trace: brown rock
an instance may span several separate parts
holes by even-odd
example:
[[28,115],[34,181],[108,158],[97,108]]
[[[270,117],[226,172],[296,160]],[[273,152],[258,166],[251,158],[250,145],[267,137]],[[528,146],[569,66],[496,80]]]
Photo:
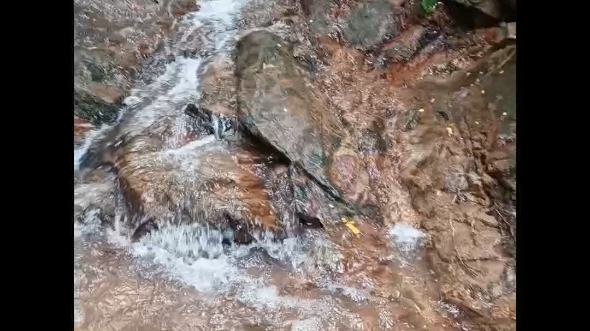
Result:
[[201,75],[200,83],[201,95],[199,105],[202,109],[206,110],[211,114],[221,114],[228,117],[232,117],[237,116],[237,109],[236,90],[237,80],[234,74],[234,65],[227,55],[222,53],[214,57],[205,67]]
[[[152,138],[139,136],[132,139],[124,146],[116,165],[126,200],[131,204],[135,219],[153,218],[157,223],[175,219],[181,213],[188,222],[207,222],[214,226],[223,226],[257,228],[272,230],[279,230],[280,226],[270,204],[269,197],[263,182],[254,172],[256,156],[239,149],[227,150],[222,144],[212,141],[201,149],[186,153],[171,151],[163,151]],[[134,226],[139,225],[133,221]]]
[[[503,178],[512,173],[510,144],[496,144],[500,109],[513,109],[513,74],[510,53],[503,51],[483,58],[480,63],[472,66],[469,75],[464,72],[456,72],[452,77],[433,88],[430,82],[413,86],[415,94],[428,93],[415,107],[426,109],[421,113],[419,123],[414,129],[400,132],[396,137],[399,162],[398,176],[410,194],[413,208],[424,217],[421,225],[429,234],[432,245],[428,255],[439,280],[439,289],[445,301],[455,304],[465,311],[473,323],[473,330],[514,330],[514,276],[507,276],[514,261],[507,249],[505,242],[510,240],[504,226],[506,222],[501,223],[495,205],[510,210],[505,204]],[[448,115],[439,119],[429,114],[430,109]],[[492,78],[482,72],[498,72],[506,70]],[[452,127],[452,136],[445,132],[445,127]],[[505,99],[497,101],[496,95],[502,95]],[[498,107],[489,107],[492,103]]]
[[480,29],[476,30],[475,33],[476,35],[481,37],[487,42],[491,44],[496,44],[500,43],[505,40],[506,40],[507,36],[506,30],[501,28],[502,27],[491,27],[493,28]]
[[331,183],[341,192],[347,201],[355,202],[359,202],[366,200],[365,196],[369,187],[369,177],[366,170],[358,154],[343,144],[336,151],[332,159],[329,171],[329,178]]
[[460,260],[465,261],[498,259],[501,257],[495,251],[496,246],[500,244],[501,237],[496,230],[488,229],[484,229],[476,230],[469,225],[458,222],[450,222],[447,230],[438,233],[433,236],[433,244],[438,254],[443,261],[447,262],[451,262]]
[[74,123],[73,121],[74,129],[74,146],[81,146],[83,143],[87,133],[94,128],[94,125],[83,119],[78,118],[74,117]]

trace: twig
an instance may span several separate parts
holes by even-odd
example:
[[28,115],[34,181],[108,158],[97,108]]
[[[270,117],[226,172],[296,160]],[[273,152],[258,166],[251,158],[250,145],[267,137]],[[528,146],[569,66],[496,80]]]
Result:
[[450,217],[449,218],[449,224],[451,228],[452,232],[452,242],[455,253],[461,264],[467,273],[473,277],[478,276],[478,272],[474,269],[466,264],[463,260],[457,249],[455,242],[455,230]]
[[512,226],[505,218],[502,214],[497,205],[495,202],[494,207],[493,207],[502,222],[507,225],[508,228],[511,236],[514,240],[515,237]]
[[497,70],[504,66],[516,53],[516,49],[513,49],[513,51],[498,65],[495,69]]

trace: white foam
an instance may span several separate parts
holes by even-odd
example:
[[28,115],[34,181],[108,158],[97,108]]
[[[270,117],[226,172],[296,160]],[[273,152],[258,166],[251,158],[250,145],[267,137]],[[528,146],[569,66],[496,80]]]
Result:
[[391,236],[396,247],[401,251],[406,253],[410,253],[420,246],[423,242],[426,237],[425,233],[405,223],[396,223],[389,231],[390,236]]
[[125,99],[124,103],[130,105],[130,107],[121,111],[132,111],[135,113],[129,119],[125,126],[125,132],[132,134],[137,134],[146,129],[158,121],[165,121],[169,118],[172,119],[177,126],[174,130],[175,136],[183,136],[185,132],[184,124],[178,127],[178,123],[184,123],[185,119],[182,112],[184,106],[188,103],[195,103],[198,99],[198,71],[202,61],[201,59],[195,59],[179,57],[176,61],[167,64],[165,72],[149,85],[138,88],[131,91],[131,95]]
[[164,154],[170,154],[168,155],[175,154],[185,154],[199,148],[209,144],[215,142],[215,136],[213,135],[209,135],[199,139],[191,142],[179,148],[165,150]]
[[[84,218],[75,228],[80,236],[88,235],[98,233],[100,230],[101,223],[100,210],[98,209],[93,209],[87,211],[84,216]],[[77,221],[74,222],[78,223]]]
[[180,58],[173,62],[176,67],[179,67],[176,72],[177,76],[177,82],[172,89],[168,90],[167,96],[173,101],[184,101],[192,97],[196,97],[195,93],[198,86],[198,76],[197,74],[202,61],[201,59]]
[[292,326],[291,330],[296,331],[318,331],[323,330],[323,327],[321,322],[319,318],[312,318],[308,319],[302,320],[296,322],[292,324]]
[[237,267],[230,262],[231,256],[224,255],[221,243],[222,235],[219,231],[192,224],[194,225],[168,226],[146,236],[139,242],[132,245],[132,254],[145,260],[156,264],[162,267],[174,278],[192,286],[201,292],[222,291],[228,289],[228,283],[239,278]]
[[334,284],[328,283],[326,287],[328,290],[333,291],[340,290],[341,293],[355,302],[362,302],[368,300],[370,296],[369,294],[369,290],[365,289],[360,289],[344,285],[338,284]]
[[[126,133],[137,134],[159,121],[171,121],[173,136],[169,141],[168,148],[176,148],[186,132],[185,124],[186,120],[183,116],[183,108],[189,103],[198,103],[199,95],[199,79],[198,72],[205,58],[188,58],[177,56],[175,61],[168,63],[163,74],[147,85],[134,88],[123,103],[127,106],[122,112],[132,111],[134,113],[129,119],[124,129]],[[209,37],[201,47],[211,50],[213,54],[228,50],[228,42],[236,33],[235,23],[241,9],[245,4],[247,0],[211,0],[201,2],[199,11],[186,15],[179,24],[179,39],[169,51],[174,54],[180,53],[186,48],[192,49],[197,46],[185,45],[188,37],[197,32]]]

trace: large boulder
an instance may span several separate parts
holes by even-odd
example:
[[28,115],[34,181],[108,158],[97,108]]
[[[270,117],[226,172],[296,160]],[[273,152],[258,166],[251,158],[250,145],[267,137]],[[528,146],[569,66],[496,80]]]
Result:
[[292,46],[284,42],[280,37],[267,31],[254,31],[241,38],[237,45],[236,74],[238,78],[238,112],[239,120],[252,135],[271,146],[295,164],[303,169],[333,196],[337,197],[341,195],[329,181],[327,170],[332,159],[332,149],[337,146],[342,133],[340,128],[326,108],[311,94],[296,68]]
[[129,223],[134,228],[140,227],[142,222],[151,220],[158,224],[170,222],[184,222],[208,224],[215,227],[236,229],[239,242],[250,242],[252,230],[279,230],[280,226],[271,205],[267,191],[263,181],[254,171],[258,160],[256,155],[236,147],[232,148],[210,136],[192,142],[178,149],[163,150],[161,140],[153,136],[137,136],[123,143],[117,159],[116,166],[123,193],[128,204],[128,211],[132,218]]

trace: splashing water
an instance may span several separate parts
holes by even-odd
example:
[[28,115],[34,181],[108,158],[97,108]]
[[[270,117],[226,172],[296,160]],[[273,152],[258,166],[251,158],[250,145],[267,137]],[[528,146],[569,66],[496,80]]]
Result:
[[407,224],[403,223],[396,223],[390,230],[390,234],[394,241],[397,246],[405,251],[410,251],[415,249],[421,244],[421,240],[425,238],[425,234],[417,229]]
[[[244,330],[246,325],[267,325],[266,329],[317,330],[367,330],[356,307],[375,301],[370,288],[357,288],[340,279],[344,268],[341,248],[321,232],[310,232],[303,236],[280,240],[267,233],[260,233],[253,244],[237,246],[226,243],[230,234],[198,224],[164,226],[135,243],[119,231],[121,217],[115,215],[114,230],[108,228],[102,244],[85,245],[88,267],[81,267],[76,259],[76,286],[88,291],[76,305],[77,322],[93,319],[81,315],[80,302],[102,302],[88,305],[89,312],[107,301],[104,296],[114,292],[110,305],[117,311],[144,310],[135,318],[148,323],[174,317],[175,329],[216,330]],[[172,135],[166,138],[164,149],[156,154],[156,158],[186,160],[186,170],[192,170],[191,156],[208,148],[216,148],[226,128],[224,119],[212,116],[213,134],[185,144],[180,144],[187,131],[188,116],[183,113],[188,103],[199,104],[199,74],[209,59],[221,52],[228,52],[233,46],[240,11],[247,4],[247,0],[210,0],[201,2],[200,11],[186,15],[179,24],[178,32],[163,54],[153,55],[162,58],[175,54],[175,61],[168,63],[161,74],[146,82],[139,81],[126,99],[117,124],[123,124],[121,135],[140,135],[155,126],[162,125],[172,128]],[[86,218],[76,225],[77,241],[93,235],[95,240],[102,225],[97,212],[86,211]],[[416,230],[397,225],[389,233],[403,247],[415,247],[415,242],[424,235]],[[74,150],[74,166],[77,172],[81,159],[93,142],[113,127],[104,126],[88,135],[82,147]],[[117,313],[97,314],[96,323],[129,323],[132,318],[125,316],[117,320]],[[115,248],[129,258],[119,260],[93,246]],[[94,193],[86,186],[76,201],[91,201]],[[95,276],[94,282],[79,280],[80,268]],[[197,49],[202,56],[191,58],[181,56],[185,51]],[[379,315],[387,329],[391,327],[390,316]],[[158,296],[141,292],[151,286]],[[109,287],[113,290],[103,289],[95,294],[91,290]],[[112,283],[115,271],[121,277]],[[128,302],[129,293],[134,293],[133,302]],[[167,293],[165,288],[174,286],[174,290]],[[76,254],[83,254],[79,246]]]
[[426,237],[425,233],[405,223],[396,223],[393,227],[389,229],[389,234],[394,245],[394,249],[395,253],[390,256],[390,258],[399,262],[402,266],[406,266],[410,264],[410,262],[416,258],[420,259],[418,253],[418,249],[424,244]]

